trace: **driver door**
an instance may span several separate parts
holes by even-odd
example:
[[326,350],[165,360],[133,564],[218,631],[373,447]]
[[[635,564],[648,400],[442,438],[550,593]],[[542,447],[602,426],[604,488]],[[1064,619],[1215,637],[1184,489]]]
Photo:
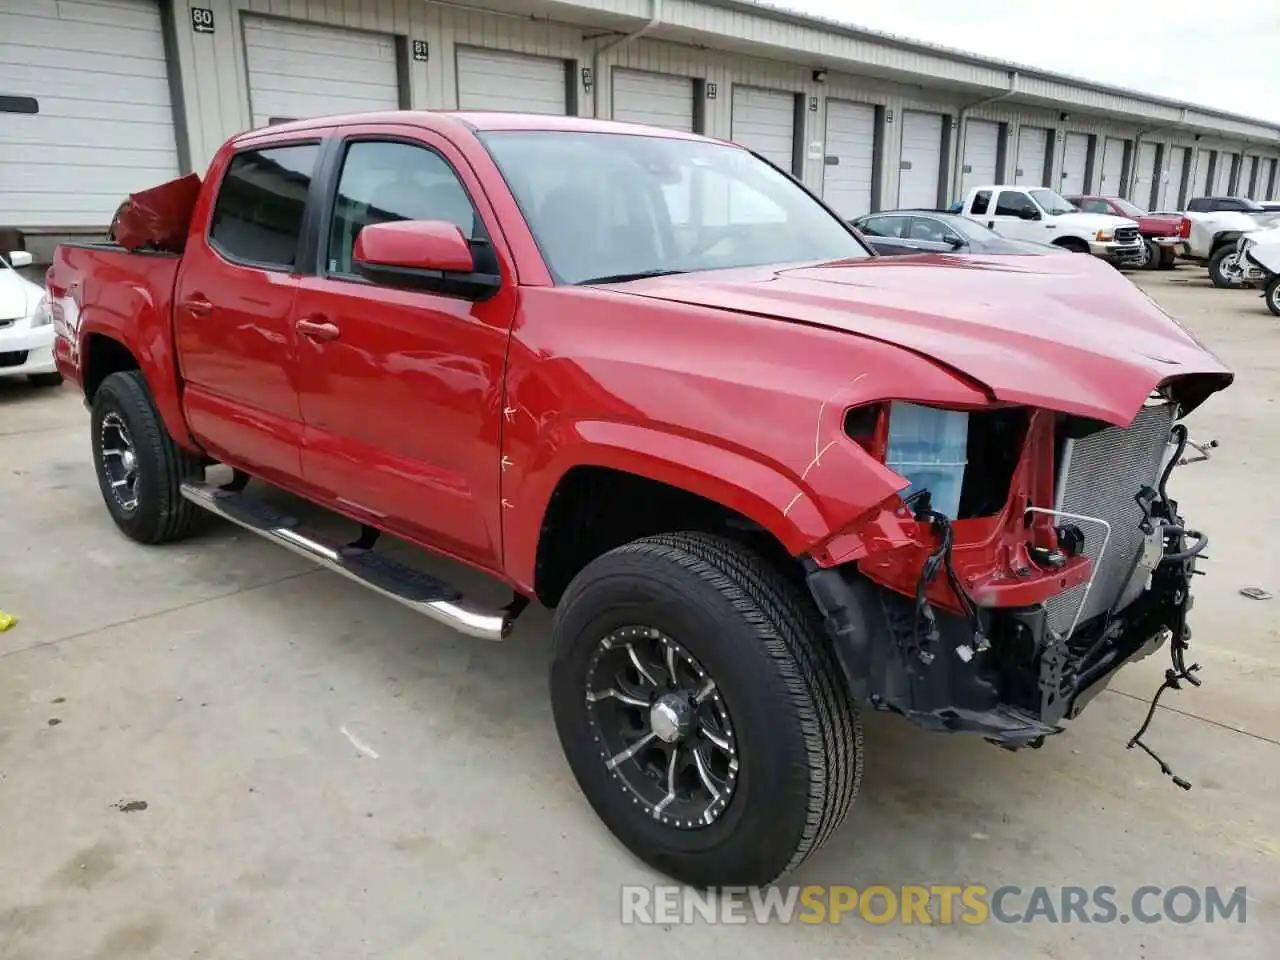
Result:
[[[1043,214],[1028,194],[1020,190],[1002,190],[995,199],[987,223],[989,228],[1006,237],[1024,240],[1039,240],[1046,231],[1043,221]],[[1025,219],[1024,215],[1035,215],[1034,219]]]
[[[299,400],[304,426],[302,465],[306,481],[343,512],[490,570],[501,563],[499,467],[505,356],[515,308],[514,275],[504,248],[490,241],[495,221],[469,166],[448,140],[417,128],[373,125],[350,129],[337,147],[338,161],[327,193],[334,199],[320,232],[319,270],[301,280],[294,315],[297,332]],[[352,263],[355,238],[367,224],[400,220],[438,220],[456,223],[470,240],[478,271],[502,274],[503,286],[483,303],[438,293],[377,285],[359,276]]]

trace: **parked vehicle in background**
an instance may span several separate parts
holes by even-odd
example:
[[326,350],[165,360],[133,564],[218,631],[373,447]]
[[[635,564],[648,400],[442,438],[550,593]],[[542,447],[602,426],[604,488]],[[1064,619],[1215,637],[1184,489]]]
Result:
[[1264,298],[1269,309],[1275,316],[1280,316],[1280,225],[1245,234],[1238,242],[1238,261],[1243,274],[1244,283],[1262,288]]
[[58,385],[62,379],[56,369],[53,354],[54,333],[49,305],[44,289],[21,275],[17,269],[31,266],[32,255],[24,251],[14,251],[0,256],[0,378],[24,376],[37,385]]
[[1136,267],[1145,262],[1146,250],[1137,224],[1133,219],[1106,214],[1080,212],[1075,206],[1051,189],[1003,185],[971,188],[964,201],[962,214],[1009,238],[1057,245],[1073,252],[1089,253],[1119,267]]
[[1083,212],[1106,214],[1128,218],[1136,222],[1145,245],[1146,259],[1142,265],[1149,269],[1172,269],[1176,264],[1178,257],[1185,251],[1192,225],[1184,215],[1152,214],[1125,198],[1094,195],[1074,195],[1065,198]]
[[[236,136],[218,151],[209,170],[134,197],[109,242],[62,245],[47,276],[58,331],[57,359],[89,403],[93,463],[107,512],[126,537],[153,544],[189,535],[207,510],[474,638],[500,641],[533,598],[555,609],[549,696],[566,761],[602,821],[646,863],[696,887],[769,883],[816,851],[844,820],[864,769],[858,706],[897,712],[930,731],[974,733],[1008,747],[1040,745],[1127,664],[1166,644],[1181,678],[1195,560],[1207,541],[1180,518],[1165,484],[1187,438],[1179,420],[1233,380],[1231,372],[1130,282],[1085,257],[1028,257],[1015,269],[978,258],[881,259],[795,180],[741,147],[674,131],[574,117],[400,111],[281,124]],[[508,605],[485,605],[375,549],[383,531],[483,571],[515,592]],[[348,538],[317,533],[245,488],[254,479],[285,489],[350,521]],[[205,471],[216,463],[234,470],[220,485]]]
[[1004,237],[968,218],[947,212],[920,210],[896,210],[866,215],[852,222],[866,240],[879,254],[891,256],[919,253],[1025,254],[1065,253],[1062,247]]
[[1244,285],[1236,246],[1241,236],[1266,225],[1274,215],[1263,209],[1260,204],[1247,198],[1227,197],[1197,197],[1190,201],[1185,212],[1167,213],[1167,215],[1184,217],[1191,225],[1180,258],[1207,267],[1211,281],[1218,288],[1234,288]]

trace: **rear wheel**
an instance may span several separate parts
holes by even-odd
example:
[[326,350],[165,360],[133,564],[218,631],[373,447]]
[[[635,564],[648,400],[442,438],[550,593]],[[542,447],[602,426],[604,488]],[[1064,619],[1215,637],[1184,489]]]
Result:
[[168,434],[156,410],[145,381],[138,371],[117,372],[104,379],[94,396],[91,421],[95,466],[102,495],[114,522],[121,531],[138,542],[156,544],[179,539],[191,532],[206,514],[180,495],[181,482],[201,475],[201,461],[178,446]]
[[1210,278],[1215,287],[1227,289],[1236,289],[1244,286],[1239,263],[1239,258],[1234,243],[1221,246],[1213,252],[1208,265],[1208,270]]
[[1270,279],[1267,284],[1265,290],[1265,300],[1270,311],[1276,316],[1280,317],[1280,273]]
[[1166,248],[1161,250],[1161,255],[1157,265],[1159,270],[1171,270],[1175,268],[1177,263],[1177,253],[1172,249]]
[[679,880],[697,886],[766,884],[798,865],[839,827],[857,790],[862,768],[861,727],[815,609],[777,570],[732,541],[689,532],[645,538],[594,559],[571,583],[556,612],[551,686],[553,713],[565,755],[587,799],[611,831],[641,859]]

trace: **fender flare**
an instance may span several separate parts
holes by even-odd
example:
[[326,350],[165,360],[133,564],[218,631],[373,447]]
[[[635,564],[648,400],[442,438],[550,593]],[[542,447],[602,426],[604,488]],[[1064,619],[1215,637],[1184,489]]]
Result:
[[[762,461],[742,452],[701,439],[632,423],[594,420],[576,422],[569,438],[527,475],[519,496],[519,509],[512,509],[505,518],[506,566],[513,580],[528,590],[534,586],[538,546],[551,498],[564,477],[575,467],[601,467],[650,479],[699,496],[732,509],[767,530],[793,557],[807,552],[841,531],[855,516],[833,518],[823,514],[815,488],[780,465]],[[876,503],[900,489],[903,482],[887,468],[863,457],[876,484],[867,491],[871,500]],[[849,483],[857,483],[859,478],[850,476]]]
[[158,412],[167,430],[176,443],[194,453],[203,452],[188,430],[181,403],[180,378],[177,367],[171,326],[155,304],[142,303],[130,323],[121,323],[119,315],[104,312],[91,306],[81,311],[76,333],[82,388],[92,360],[91,338],[99,337],[116,342],[134,357],[151,393]]

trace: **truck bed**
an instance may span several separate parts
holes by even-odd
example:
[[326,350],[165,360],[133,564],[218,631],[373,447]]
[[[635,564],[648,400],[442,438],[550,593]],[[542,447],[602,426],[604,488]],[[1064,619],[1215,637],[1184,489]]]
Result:
[[85,384],[85,367],[92,348],[82,330],[89,328],[96,333],[114,337],[135,352],[159,346],[161,354],[172,358],[172,298],[181,261],[179,253],[130,251],[114,243],[86,242],[60,244],[46,276],[55,322],[54,356],[60,372],[90,392],[96,384]]

